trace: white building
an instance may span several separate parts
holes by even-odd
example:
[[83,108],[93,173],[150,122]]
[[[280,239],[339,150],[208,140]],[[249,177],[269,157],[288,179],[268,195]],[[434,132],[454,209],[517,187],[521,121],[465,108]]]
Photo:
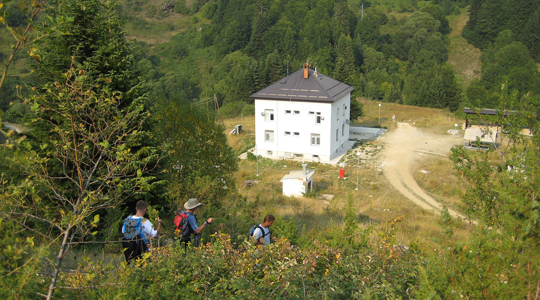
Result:
[[255,99],[256,155],[271,158],[301,158],[307,161],[314,161],[327,162],[347,151],[345,146],[349,138],[350,93],[355,88],[310,69],[308,63],[303,68],[250,96]]

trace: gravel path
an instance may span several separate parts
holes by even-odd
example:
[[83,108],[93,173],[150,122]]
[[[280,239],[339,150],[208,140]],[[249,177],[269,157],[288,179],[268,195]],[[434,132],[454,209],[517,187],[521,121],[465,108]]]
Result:
[[[413,161],[422,157],[419,153],[447,157],[450,153],[450,149],[455,145],[463,143],[462,135],[439,135],[423,131],[415,127],[408,123],[398,123],[396,128],[378,139],[386,144],[381,157],[383,160],[382,166],[385,174],[389,181],[397,190],[414,203],[423,208],[438,213],[442,210],[442,205],[426,193],[417,183],[414,179],[411,173],[411,167]],[[453,210],[449,209],[449,213],[456,218],[466,219],[466,217]]]

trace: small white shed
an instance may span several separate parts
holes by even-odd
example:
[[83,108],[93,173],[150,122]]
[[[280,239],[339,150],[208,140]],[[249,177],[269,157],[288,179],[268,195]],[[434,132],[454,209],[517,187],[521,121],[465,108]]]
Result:
[[307,164],[303,164],[303,171],[292,171],[287,175],[286,175],[280,180],[283,184],[283,194],[290,197],[293,196],[302,196],[307,193],[313,190],[313,179],[315,171],[313,170],[307,170]]

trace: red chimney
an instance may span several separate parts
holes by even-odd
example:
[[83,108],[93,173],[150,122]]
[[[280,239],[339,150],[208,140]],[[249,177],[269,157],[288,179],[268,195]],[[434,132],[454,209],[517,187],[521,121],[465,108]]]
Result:
[[307,62],[304,66],[304,79],[308,79],[309,77],[309,65]]

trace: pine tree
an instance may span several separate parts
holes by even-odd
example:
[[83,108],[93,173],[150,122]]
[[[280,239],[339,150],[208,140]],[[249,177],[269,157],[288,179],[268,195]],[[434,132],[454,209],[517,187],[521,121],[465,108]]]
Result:
[[526,45],[536,62],[540,62],[540,5],[531,16],[525,25],[520,38],[521,42]]
[[[149,190],[142,191],[127,200],[127,205],[139,199],[152,199],[154,203],[161,201],[157,178],[153,175],[146,174],[145,170],[155,169],[159,158],[156,142],[151,131],[153,124],[147,116],[150,105],[146,96],[147,89],[137,66],[137,61],[132,49],[133,45],[125,40],[121,22],[118,17],[114,3],[100,0],[69,0],[61,3],[53,14],[50,22],[46,22],[38,29],[43,32],[47,32],[54,28],[57,34],[51,34],[37,41],[35,45],[41,58],[34,66],[37,79],[40,84],[36,88],[43,91],[47,85],[65,81],[65,73],[74,68],[82,70],[90,81],[100,81],[99,85],[92,88],[119,94],[120,104],[117,109],[119,117],[134,107],[142,106],[145,112],[140,117],[141,128],[128,143],[131,151],[139,158],[132,163],[132,168],[142,170],[149,181],[158,184]],[[58,125],[66,121],[62,117],[48,110],[38,115],[28,134],[35,147],[50,143],[50,133],[53,127],[49,120],[53,119]],[[51,172],[61,172],[71,165],[50,164]],[[66,193],[70,192],[70,184],[68,180],[65,184]],[[54,99],[48,99],[51,106],[57,105]],[[59,18],[64,21],[58,23]],[[127,179],[125,184],[130,185]]]
[[268,25],[267,14],[260,12],[262,13],[257,13],[255,17],[253,22],[251,35],[250,40],[247,46],[248,51],[254,58],[258,58],[262,54],[264,54],[265,47],[263,41],[263,37],[265,33],[268,29]]
[[334,71],[334,78],[342,82],[349,83],[351,82],[351,77],[355,72],[355,58],[352,39],[348,36],[342,35],[339,40],[337,45],[336,52],[336,65]]
[[471,0],[471,4],[469,10],[469,19],[463,30],[463,36],[476,46],[478,47],[479,40],[479,36],[477,30],[477,26],[479,15],[480,10],[484,1],[485,0]]

